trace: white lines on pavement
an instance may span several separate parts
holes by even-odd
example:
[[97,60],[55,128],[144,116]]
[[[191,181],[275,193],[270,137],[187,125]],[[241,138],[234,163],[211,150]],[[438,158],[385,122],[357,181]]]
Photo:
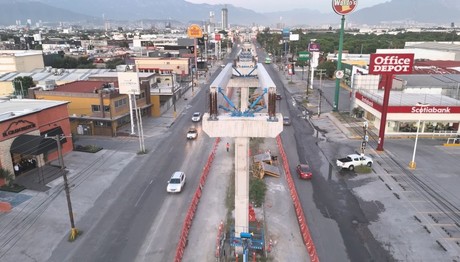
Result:
[[139,197],[135,204],[135,206],[136,208],[139,203],[141,199],[147,190],[153,182],[153,180],[151,180],[144,190]]

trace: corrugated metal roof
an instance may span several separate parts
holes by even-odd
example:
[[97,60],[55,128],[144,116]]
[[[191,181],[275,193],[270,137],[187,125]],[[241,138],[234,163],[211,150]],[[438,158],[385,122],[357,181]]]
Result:
[[[413,106],[420,103],[428,104],[432,106],[460,106],[460,101],[450,97],[438,94],[433,94],[407,93],[399,91],[391,91],[390,93],[389,106]],[[383,100],[384,90],[360,90],[359,92],[371,99],[379,103],[379,104],[383,104]]]

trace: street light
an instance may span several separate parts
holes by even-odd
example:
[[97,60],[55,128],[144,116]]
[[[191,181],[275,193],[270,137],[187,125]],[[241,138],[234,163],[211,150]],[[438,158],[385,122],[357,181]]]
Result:
[[[419,116],[416,135],[412,159],[409,164],[409,168],[415,170],[416,168],[415,157],[417,145],[418,140],[419,132],[421,121],[421,116],[419,115]],[[422,113],[422,108],[429,106],[429,104],[421,103],[419,102],[415,105],[419,107],[420,107],[419,112],[419,114],[423,114]]]

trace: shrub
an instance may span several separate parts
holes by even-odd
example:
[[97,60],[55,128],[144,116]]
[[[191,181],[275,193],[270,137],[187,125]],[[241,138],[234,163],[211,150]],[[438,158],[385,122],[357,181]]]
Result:
[[250,202],[254,203],[255,207],[260,207],[263,203],[265,198],[266,188],[267,190],[266,185],[264,181],[260,179],[251,177],[250,181],[249,190],[249,196]]

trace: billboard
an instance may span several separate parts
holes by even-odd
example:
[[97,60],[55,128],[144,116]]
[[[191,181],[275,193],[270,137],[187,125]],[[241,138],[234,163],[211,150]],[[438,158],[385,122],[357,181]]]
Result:
[[374,54],[376,53],[370,55],[369,74],[410,74],[412,73],[414,58],[414,54]]
[[311,52],[319,52],[320,50],[320,46],[319,44],[314,42],[310,42],[308,45],[308,51]]
[[289,39],[291,41],[298,41],[299,39],[299,34],[290,34]]
[[139,77],[137,72],[118,72],[118,77],[119,93],[122,94],[132,94],[139,95],[140,93],[140,88]]
[[289,28],[284,28],[282,31],[282,36],[283,40],[289,40],[290,35],[290,31]]
[[334,12],[340,15],[345,15],[350,13],[356,8],[358,0],[332,0],[332,7]]
[[189,26],[187,30],[187,34],[189,38],[199,38],[203,37],[203,33],[201,27],[199,25],[193,24]]

